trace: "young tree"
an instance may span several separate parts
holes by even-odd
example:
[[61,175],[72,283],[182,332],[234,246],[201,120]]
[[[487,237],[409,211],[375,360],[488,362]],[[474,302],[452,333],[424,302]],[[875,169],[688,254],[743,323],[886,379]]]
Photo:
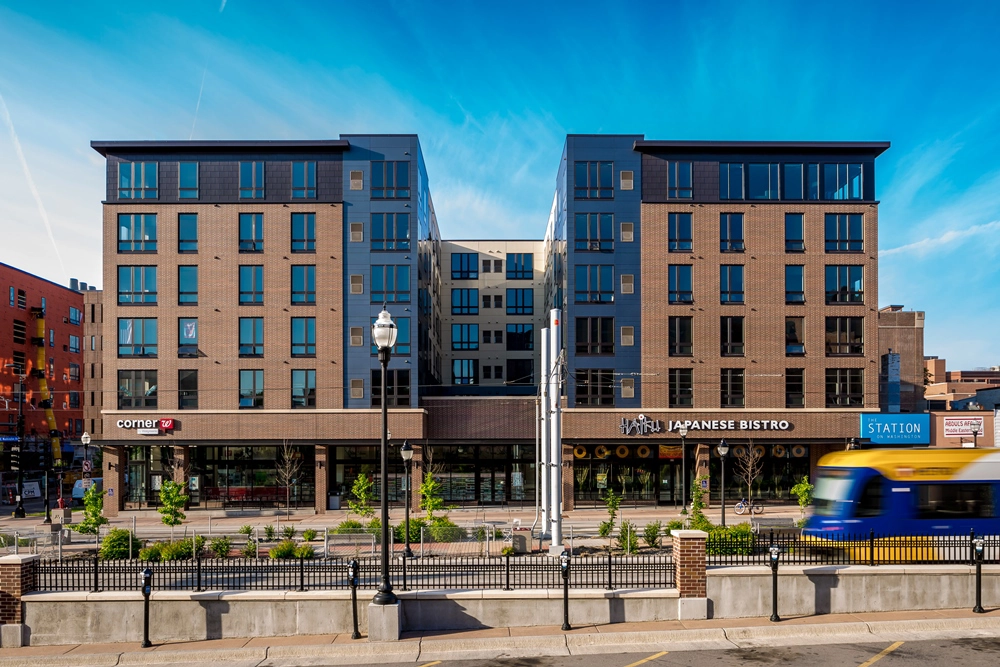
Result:
[[354,480],[351,491],[352,497],[348,500],[348,504],[350,512],[358,515],[364,519],[369,519],[375,514],[372,504],[374,500],[374,482],[366,465]]
[[162,516],[162,523],[171,527],[171,542],[173,537],[173,527],[181,524],[186,516],[183,510],[189,498],[184,492],[184,486],[174,481],[164,481],[161,486],[159,496],[161,505],[157,510]]
[[736,472],[739,479],[748,486],[747,498],[749,502],[752,498],[752,484],[761,473],[763,468],[763,461],[764,453],[763,448],[756,448],[751,440],[749,445],[741,452],[736,454]]
[[814,485],[809,482],[808,476],[803,476],[800,482],[792,487],[791,492],[797,497],[800,508],[800,517],[804,519],[805,508],[813,502],[813,495]]
[[421,497],[420,508],[426,511],[428,520],[434,519],[434,512],[444,510],[445,506],[442,490],[442,485],[436,480],[431,472],[425,473],[423,482],[418,489]]
[[286,521],[290,516],[290,488],[296,481],[300,473],[302,465],[301,458],[298,458],[294,448],[288,440],[283,440],[282,445],[276,465],[276,477],[279,485],[284,486],[286,490]]
[[99,532],[99,527],[109,523],[108,519],[102,516],[104,491],[98,491],[96,484],[92,484],[85,493],[83,498],[84,510],[84,517],[82,521],[73,527],[78,533],[85,534],[95,535]]

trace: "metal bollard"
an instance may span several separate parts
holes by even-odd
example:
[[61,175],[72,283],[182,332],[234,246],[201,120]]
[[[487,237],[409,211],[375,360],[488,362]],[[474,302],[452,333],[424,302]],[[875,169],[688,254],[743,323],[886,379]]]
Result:
[[141,648],[149,648],[151,644],[149,637],[149,608],[151,592],[151,584],[153,573],[150,568],[146,568],[141,572],[142,588],[142,594],[144,599],[143,622],[143,638],[141,644]]
[[772,622],[778,622],[781,620],[778,614],[778,567],[780,552],[780,547],[773,545],[769,547],[769,560],[772,571],[772,613],[769,620]]
[[563,580],[563,599],[564,615],[562,627],[562,631],[568,631],[572,629],[569,623],[568,596],[570,565],[570,557],[568,552],[564,550],[560,556],[560,567]]
[[351,589],[351,595],[353,618],[353,632],[351,636],[352,639],[360,639],[361,637],[358,626],[357,592],[357,588],[359,584],[359,565],[357,559],[351,559],[348,564],[348,582]]
[[976,600],[975,605],[972,611],[975,613],[985,613],[981,603],[982,583],[982,565],[984,557],[984,542],[983,538],[978,538],[973,541],[976,563]]

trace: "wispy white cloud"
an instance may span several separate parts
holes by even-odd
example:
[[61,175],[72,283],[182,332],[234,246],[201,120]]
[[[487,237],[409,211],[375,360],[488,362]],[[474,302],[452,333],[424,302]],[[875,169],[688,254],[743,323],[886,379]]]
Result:
[[899,161],[896,175],[884,190],[883,199],[891,202],[895,208],[905,209],[912,205],[915,199],[931,183],[940,179],[963,146],[957,135],[952,137],[916,147]]
[[219,13],[222,13],[226,6],[227,2],[227,0],[221,0],[221,3],[219,9]]
[[954,245],[968,240],[974,237],[988,234],[992,235],[1000,232],[1000,220],[986,223],[959,230],[950,230],[936,237],[930,237],[898,247],[882,250],[878,253],[881,257],[903,254],[913,254],[922,256],[937,250],[945,250]]
[[205,80],[207,73],[207,65],[203,71],[203,72],[197,100],[192,122],[191,130],[189,134],[189,139],[190,141],[193,137],[201,104],[202,97],[204,89]]

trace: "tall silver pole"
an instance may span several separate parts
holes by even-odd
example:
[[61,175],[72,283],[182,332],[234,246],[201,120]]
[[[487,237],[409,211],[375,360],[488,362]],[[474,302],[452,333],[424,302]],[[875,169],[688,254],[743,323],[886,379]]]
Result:
[[561,375],[560,362],[561,340],[561,309],[552,309],[550,313],[549,380],[550,422],[550,452],[549,461],[551,504],[550,514],[552,535],[550,549],[559,553],[563,551],[562,540],[562,459],[561,426]]
[[536,466],[536,474],[540,480],[541,494],[541,509],[542,515],[541,534],[548,534],[550,529],[550,500],[548,466],[550,458],[549,445],[550,436],[549,429],[550,420],[549,409],[549,387],[548,383],[549,373],[549,328],[543,328],[540,333],[541,357],[541,365],[540,389],[541,401],[540,410],[541,414],[540,433],[540,458]]

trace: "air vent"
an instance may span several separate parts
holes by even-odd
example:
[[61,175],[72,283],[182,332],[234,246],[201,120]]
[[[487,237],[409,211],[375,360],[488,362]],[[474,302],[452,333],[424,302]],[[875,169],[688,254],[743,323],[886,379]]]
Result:
[[621,346],[634,346],[634,326],[621,326]]
[[633,190],[634,178],[634,171],[626,171],[624,170],[620,172],[621,190]]
[[350,223],[350,242],[363,242],[363,223],[358,222]]
[[364,184],[363,171],[357,170],[358,171],[352,170],[350,173],[350,190],[364,190]]
[[621,294],[634,294],[634,274],[621,274]]
[[622,398],[634,398],[635,394],[634,384],[635,380],[632,378],[624,378],[621,382]]
[[364,329],[361,327],[350,327],[350,346],[364,346]]
[[621,242],[633,242],[634,237],[633,235],[634,227],[634,223],[628,222],[621,222],[620,237]]
[[350,398],[355,399],[360,399],[364,398],[364,383],[363,379],[351,379],[350,384]]
[[364,294],[363,279],[363,275],[350,275],[350,294]]

